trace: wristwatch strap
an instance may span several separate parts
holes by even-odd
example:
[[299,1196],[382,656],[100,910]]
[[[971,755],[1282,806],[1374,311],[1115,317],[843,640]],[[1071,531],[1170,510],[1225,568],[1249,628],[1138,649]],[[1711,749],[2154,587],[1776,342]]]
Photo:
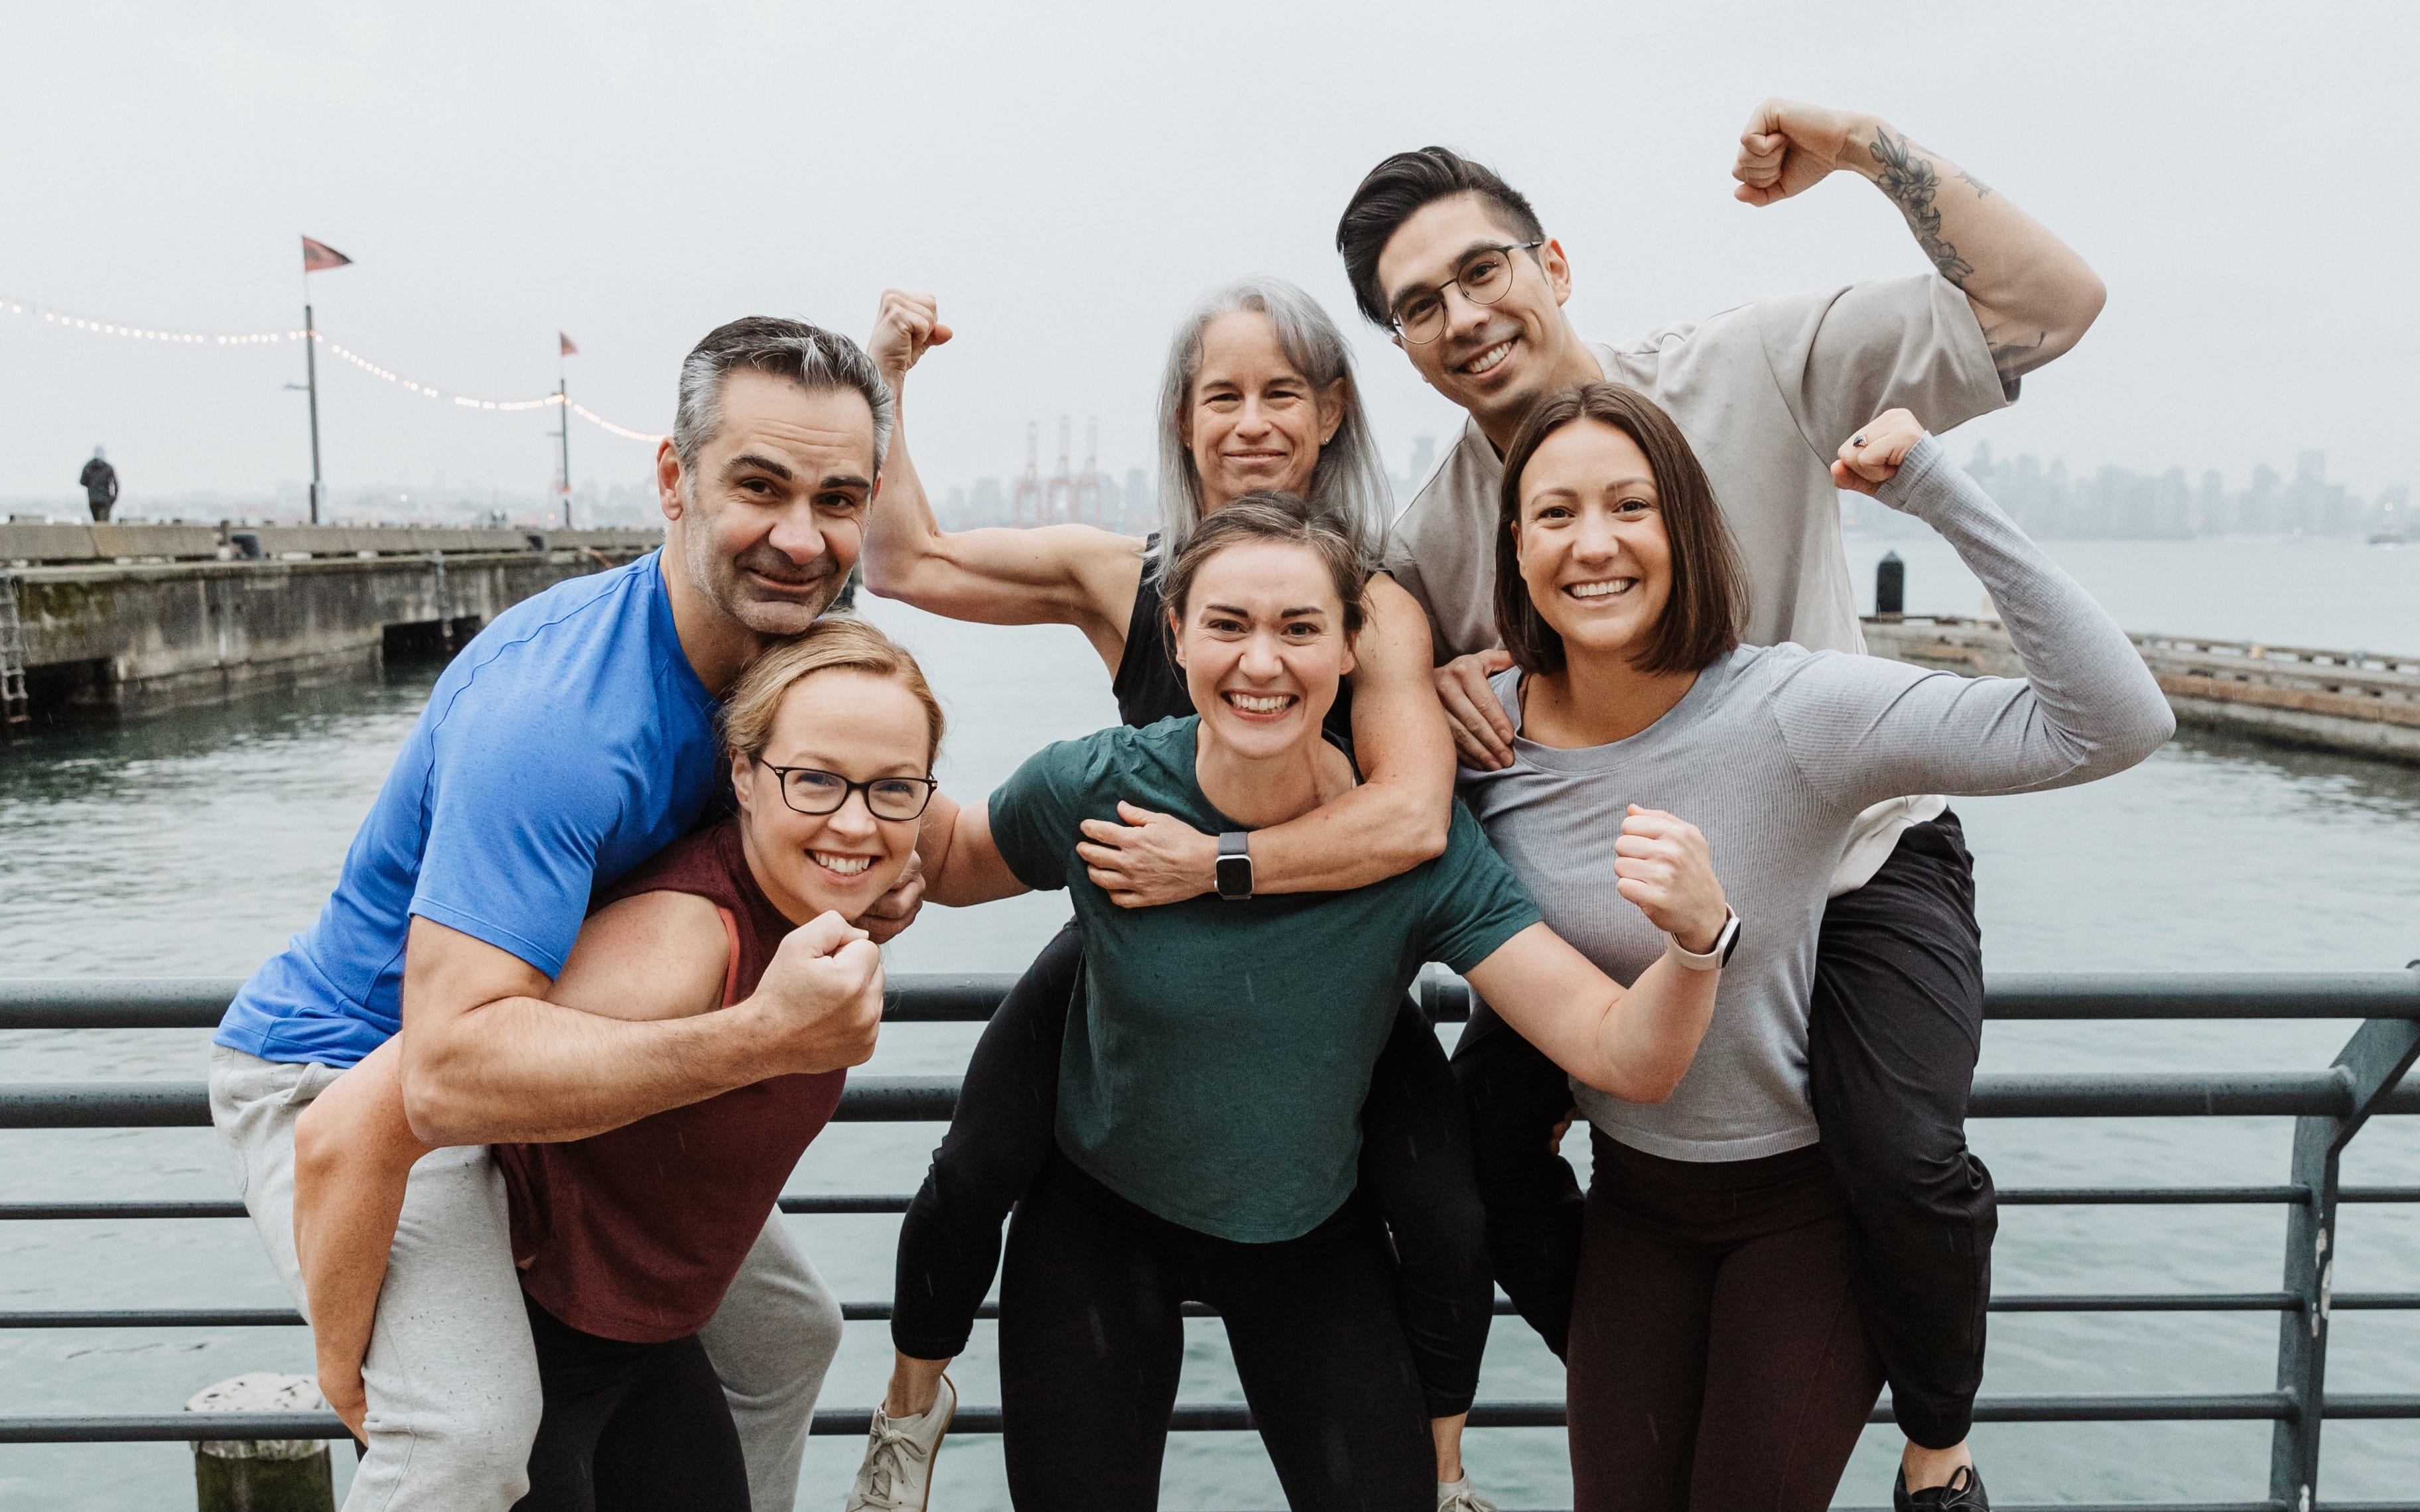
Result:
[[1711,949],[1702,954],[1689,951],[1675,937],[1667,932],[1667,954],[1672,956],[1684,968],[1701,971],[1718,971],[1726,965],[1735,950],[1741,931],[1741,921],[1736,913],[1727,910],[1726,920]]

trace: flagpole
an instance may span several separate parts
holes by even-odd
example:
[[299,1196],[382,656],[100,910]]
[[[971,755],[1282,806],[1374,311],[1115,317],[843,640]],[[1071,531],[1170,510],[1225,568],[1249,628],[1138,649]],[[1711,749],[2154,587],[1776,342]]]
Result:
[[566,531],[572,528],[571,483],[568,461],[568,420],[570,412],[567,398],[567,384],[561,358],[559,354],[558,399],[559,405],[559,437],[561,444],[563,524]]
[[309,500],[310,522],[315,525],[320,523],[322,486],[321,458],[316,382],[316,330],[312,304],[308,301],[306,274],[306,373],[313,471]]

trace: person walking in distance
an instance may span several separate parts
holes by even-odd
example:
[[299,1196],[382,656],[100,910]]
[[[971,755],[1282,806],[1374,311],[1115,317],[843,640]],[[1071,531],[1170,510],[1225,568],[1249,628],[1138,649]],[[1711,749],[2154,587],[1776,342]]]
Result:
[[[1583,340],[1564,313],[1575,269],[1525,197],[1488,168],[1442,147],[1398,154],[1373,168],[1343,208],[1336,240],[1363,315],[1389,333],[1421,378],[1469,415],[1462,436],[1392,527],[1388,566],[1435,626],[1438,683],[1465,763],[1484,771],[1512,764],[1513,724],[1485,683],[1513,665],[1498,640],[1495,583],[1502,455],[1539,401],[1581,384],[1616,380],[1653,399],[1695,448],[1740,549],[1748,594],[1745,643],[1862,652],[1831,467],[1838,440],[1882,411],[1904,406],[1939,431],[2014,401],[2024,377],[2074,347],[2102,310],[2105,289],[2083,258],[2004,195],[1875,116],[1777,100],[1758,106],[1739,141],[1735,197],[1761,207],[1801,193],[1838,172],[1864,177],[1902,215],[1929,266],[1923,272],[1758,301],[1611,345]],[[1852,1217],[1856,1283],[1907,1438],[1899,1499],[1983,1505],[1964,1441],[1981,1375],[1995,1202],[1989,1174],[1968,1149],[1962,1126],[1980,1036],[1982,984],[1971,863],[1958,822],[1941,796],[1885,796],[1859,820],[1833,877],[1814,968],[1808,1051],[1813,1107]],[[1458,1046],[1497,1280],[1552,1347],[1563,1348],[1581,1236],[1579,1192],[1547,1135],[1572,1106],[1563,1076],[1481,1013]],[[1623,243],[1652,258],[1652,238]]]
[[85,491],[93,522],[104,523],[109,520],[112,508],[118,496],[119,486],[116,470],[105,458],[103,447],[97,444],[91,457],[81,471],[79,482]]

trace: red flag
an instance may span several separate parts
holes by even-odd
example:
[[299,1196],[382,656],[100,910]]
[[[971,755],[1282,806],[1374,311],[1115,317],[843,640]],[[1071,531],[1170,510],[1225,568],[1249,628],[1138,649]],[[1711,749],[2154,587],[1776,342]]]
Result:
[[560,355],[564,356],[578,355],[579,349],[573,341],[566,334],[559,331]]
[[307,237],[302,237],[303,270],[308,272],[331,270],[351,264],[353,260],[324,243]]

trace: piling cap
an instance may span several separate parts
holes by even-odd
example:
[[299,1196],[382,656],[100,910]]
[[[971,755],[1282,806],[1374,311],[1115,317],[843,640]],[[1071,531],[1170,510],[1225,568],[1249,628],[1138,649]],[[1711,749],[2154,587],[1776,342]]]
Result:
[[[185,1404],[187,1412],[253,1412],[325,1411],[327,1404],[312,1376],[256,1371],[226,1380],[196,1393]],[[226,1458],[302,1459],[325,1452],[325,1442],[314,1439],[194,1442],[194,1453]]]

